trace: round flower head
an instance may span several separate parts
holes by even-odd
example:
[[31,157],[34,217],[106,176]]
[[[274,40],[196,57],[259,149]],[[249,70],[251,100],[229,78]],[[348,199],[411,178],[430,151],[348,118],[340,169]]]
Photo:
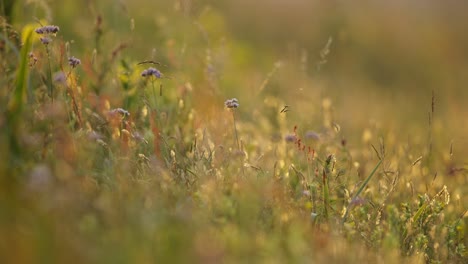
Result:
[[292,134],[287,134],[289,135],[286,135],[284,139],[285,139],[286,142],[290,142],[290,143],[298,141],[297,140],[297,139],[296,135]]
[[231,109],[234,108],[238,108],[240,105],[237,98],[231,98],[233,99],[229,99],[224,102],[226,103],[224,103],[226,107]]
[[49,44],[53,41],[52,40],[51,36],[53,36],[59,31],[59,27],[57,26],[52,25],[48,25],[36,29],[35,31],[38,35],[39,34],[44,36],[40,38],[41,43],[47,46]]
[[48,25],[36,29],[35,32],[38,34],[55,34],[60,30],[58,26],[52,25]]
[[162,74],[158,69],[151,67],[147,69],[142,72],[141,75],[143,77],[155,76],[157,78],[162,78]]
[[71,56],[68,60],[69,65],[73,68],[74,68],[80,64],[81,64],[81,61],[78,59],[72,56],[72,58]]
[[47,45],[51,43],[52,41],[52,39],[48,37],[41,37],[40,39],[41,43],[44,43],[42,44]]

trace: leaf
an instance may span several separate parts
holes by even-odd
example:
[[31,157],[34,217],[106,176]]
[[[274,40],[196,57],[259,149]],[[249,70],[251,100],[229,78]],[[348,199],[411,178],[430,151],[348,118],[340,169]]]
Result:
[[20,61],[16,77],[15,85],[15,89],[12,97],[10,100],[8,107],[8,111],[15,120],[21,113],[23,105],[25,100],[27,79],[28,75],[28,61],[29,51],[31,47],[32,37],[32,29],[24,33],[28,35],[25,37],[25,41],[21,50],[20,57]]
[[15,84],[15,88],[8,104],[6,113],[7,127],[7,131],[9,139],[10,149],[15,154],[19,153],[19,148],[17,136],[18,134],[19,121],[22,114],[23,109],[25,102],[26,96],[26,92],[28,73],[28,61],[29,51],[31,47],[32,38],[32,34],[33,30],[32,29],[24,33],[27,34],[25,41],[21,50],[20,60],[16,77]]

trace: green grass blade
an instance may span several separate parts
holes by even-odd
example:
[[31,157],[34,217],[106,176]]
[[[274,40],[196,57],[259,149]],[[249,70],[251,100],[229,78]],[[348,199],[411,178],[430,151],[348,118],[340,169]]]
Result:
[[323,214],[324,218],[328,220],[328,208],[330,205],[329,189],[328,182],[328,178],[324,170],[323,175],[323,193],[324,207]]
[[344,214],[342,222],[343,224],[346,220],[351,206],[355,200],[361,193],[367,185],[377,170],[380,166],[383,160],[381,158],[375,167],[366,179],[362,184],[351,200],[350,203],[346,209],[345,216]]
[[15,90],[11,98],[8,106],[8,110],[11,115],[16,116],[20,115],[25,98],[28,73],[28,57],[29,51],[31,47],[32,37],[32,30],[25,34],[27,34],[25,43],[23,45],[20,56],[20,61],[16,78],[15,85]]
[[32,41],[32,30],[26,33],[26,39],[21,50],[20,60],[16,77],[15,84],[15,89],[9,101],[7,110],[6,114],[8,133],[10,148],[11,152],[15,154],[19,153],[19,148],[17,138],[18,127],[18,123],[22,114],[23,109],[25,102],[28,74],[28,55],[31,47]]
[[329,155],[326,160],[324,166],[323,173],[322,171],[323,191],[323,197],[324,205],[323,212],[323,216],[327,221],[328,219],[328,209],[330,205],[329,186],[329,175],[331,170],[330,167],[332,162],[333,156],[334,155]]

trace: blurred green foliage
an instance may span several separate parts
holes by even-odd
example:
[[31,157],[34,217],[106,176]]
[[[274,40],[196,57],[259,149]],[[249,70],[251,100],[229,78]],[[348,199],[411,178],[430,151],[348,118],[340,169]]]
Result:
[[[459,2],[419,1],[406,2],[370,1],[359,4],[343,1],[264,0],[250,1],[177,0],[173,1],[120,0],[56,1],[17,1],[10,12],[11,1],[2,1],[2,21],[0,45],[0,85],[0,153],[4,153],[0,165],[0,263],[125,263],[314,262],[465,263],[468,257],[466,204],[468,176],[467,102],[468,37],[465,33],[467,4]],[[35,32],[30,39],[26,32],[50,23],[61,29],[45,47]],[[141,76],[143,69],[157,67],[163,78]],[[238,97],[240,108],[225,109],[224,100]],[[72,55],[82,61],[75,69],[66,63]],[[54,96],[46,92],[53,79]]]

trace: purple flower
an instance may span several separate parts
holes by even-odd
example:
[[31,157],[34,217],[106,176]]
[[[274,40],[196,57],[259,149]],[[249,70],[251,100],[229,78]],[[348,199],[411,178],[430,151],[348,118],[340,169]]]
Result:
[[305,135],[305,138],[308,139],[316,140],[320,140],[320,135],[317,133],[313,131],[307,131]]
[[40,40],[44,45],[47,45],[52,42],[52,39],[48,37],[41,37]]
[[66,76],[64,72],[60,71],[58,72],[56,72],[53,77],[54,82],[65,84],[66,82]]
[[157,78],[162,78],[162,74],[158,69],[151,67],[147,69],[142,72],[141,75],[143,77],[155,76]]
[[80,64],[81,64],[81,61],[73,56],[69,58],[68,61],[69,65],[73,68],[74,68]]
[[229,99],[224,102],[226,103],[224,103],[226,107],[231,109],[234,108],[238,108],[240,105],[237,98],[231,98],[233,99]]
[[36,29],[35,31],[37,34],[46,35],[42,37],[41,36],[40,41],[45,45],[51,44],[52,40],[49,36],[54,35],[59,31],[59,27],[57,26],[52,25],[48,25]]
[[286,135],[284,139],[286,140],[284,141],[291,143],[296,142],[297,138],[296,135],[292,134],[287,134],[289,135]]
[[38,34],[55,34],[60,30],[58,26],[52,25],[48,25],[36,29],[35,32]]

